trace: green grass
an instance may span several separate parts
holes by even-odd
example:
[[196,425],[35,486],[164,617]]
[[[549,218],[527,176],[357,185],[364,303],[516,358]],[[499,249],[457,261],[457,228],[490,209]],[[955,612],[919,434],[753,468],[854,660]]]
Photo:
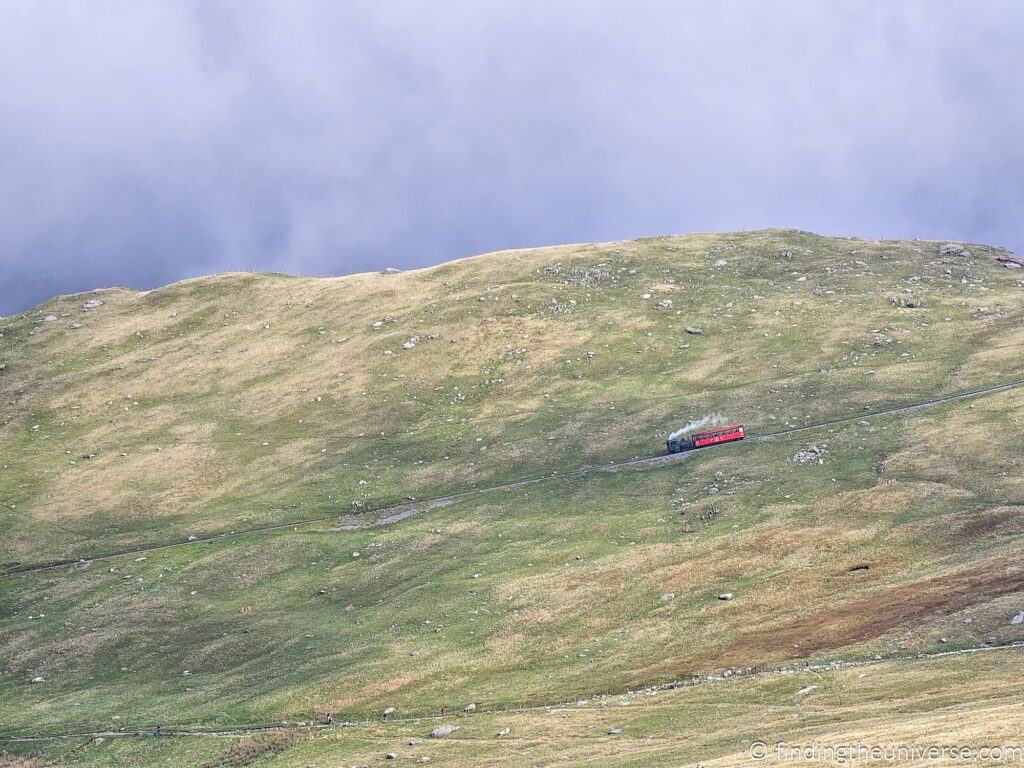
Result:
[[[985,746],[1019,745],[1020,653],[994,652],[988,654],[880,664],[849,669],[732,680],[689,688],[588,699],[577,704],[525,712],[460,714],[441,719],[368,724],[320,733],[279,753],[267,751],[251,765],[279,768],[344,765],[414,764],[425,755],[435,765],[482,766],[651,766],[655,767],[749,765],[751,744],[763,740],[774,754],[779,741],[792,746],[970,746],[976,751]],[[52,760],[62,756],[71,764],[98,766],[196,765],[228,756],[233,745],[246,738],[108,738],[100,740],[78,739],[48,744],[45,752]],[[459,727],[451,737],[428,739],[430,731],[444,721]],[[812,765],[836,765],[836,760],[801,760]],[[384,760],[390,751],[398,755],[395,762]],[[14,747],[25,754],[39,747]]]
[[[80,296],[2,322],[0,392],[7,405],[0,424],[2,561],[29,562],[183,540],[188,536],[349,513],[414,496],[421,498],[658,452],[673,425],[718,409],[756,434],[1024,377],[1021,288],[982,245],[970,257],[939,257],[936,243],[857,241],[773,232],[682,237],[491,255],[405,275],[309,280],[268,275],[221,276],[147,292],[110,291],[101,309],[82,313]],[[5,733],[311,719],[331,708],[339,719],[372,716],[393,705],[406,717],[477,703],[484,709],[586,698],[732,667],[772,667],[806,659],[865,658],[1024,639],[1022,625],[1011,625],[1024,585],[1017,563],[1021,532],[1024,395],[1011,391],[895,416],[879,416],[765,442],[745,441],[654,467],[554,478],[509,490],[482,491],[387,527],[340,532],[333,521],[0,580],[0,723]],[[67,756],[83,764],[197,764],[219,753],[206,743],[110,741]],[[607,753],[609,764],[655,764],[733,754],[738,733],[754,733],[765,721],[756,708],[730,716],[706,747]],[[574,750],[572,727],[539,727],[538,763],[559,764],[560,750]],[[341,734],[338,762],[357,763],[393,731]],[[320,738],[257,764],[305,764],[327,759]],[[829,448],[823,464],[796,464],[792,455],[811,443]],[[478,759],[533,763],[490,742]],[[924,305],[911,310],[889,302],[907,287]],[[824,709],[823,722],[856,722],[838,706]],[[469,764],[462,746],[450,747],[452,764]],[[788,694],[757,684],[766,703]],[[51,758],[71,747],[48,745]]]

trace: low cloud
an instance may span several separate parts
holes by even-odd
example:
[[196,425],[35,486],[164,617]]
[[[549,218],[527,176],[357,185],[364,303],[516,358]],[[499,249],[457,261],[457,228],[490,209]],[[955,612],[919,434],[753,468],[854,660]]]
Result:
[[794,226],[829,234],[966,239],[1023,248],[1024,144],[1018,139],[1024,111],[1024,20],[1014,2],[827,3],[515,2],[235,3],[221,2],[10,3],[0,26],[0,313],[11,314],[56,294],[107,285],[152,286],[192,275],[231,269],[279,270],[305,274],[341,274],[387,266],[416,267],[487,250],[679,232]]

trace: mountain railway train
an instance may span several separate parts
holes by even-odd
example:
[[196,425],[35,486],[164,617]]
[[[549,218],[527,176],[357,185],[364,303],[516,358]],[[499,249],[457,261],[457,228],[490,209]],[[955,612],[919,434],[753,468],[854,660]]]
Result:
[[667,442],[668,453],[677,453],[723,443],[731,442],[743,439],[745,435],[744,427],[740,425],[732,425],[712,430],[695,433],[686,437],[670,438]]

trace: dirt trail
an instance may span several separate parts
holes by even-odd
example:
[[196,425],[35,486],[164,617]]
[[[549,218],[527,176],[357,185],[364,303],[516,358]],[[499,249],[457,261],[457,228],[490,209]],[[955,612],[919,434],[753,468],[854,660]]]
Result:
[[[334,530],[344,531],[391,524],[470,496],[497,490],[508,490],[559,478],[574,478],[596,473],[631,468],[642,468],[683,461],[691,455],[692,451],[673,454],[666,454],[581,467],[565,471],[558,471],[497,485],[478,487],[441,496],[404,502],[367,510],[363,514],[363,518],[375,515],[372,519],[357,520],[349,515]],[[177,547],[196,545],[339,520],[339,514],[324,516],[198,537],[188,541],[180,541],[107,552],[84,558],[26,564],[7,569],[0,574],[0,578],[4,578],[154,552]],[[1013,382],[970,390],[932,399],[827,420],[757,435],[748,435],[748,440],[765,441],[802,432],[883,415],[890,415],[921,410],[941,404],[1024,387],[1024,379]],[[722,448],[732,444],[712,447]]]
[[[230,737],[254,732],[286,728],[299,728],[316,732],[364,726],[378,726],[383,723],[415,723],[441,721],[485,715],[557,710],[565,708],[580,709],[579,701],[599,702],[603,699],[618,698],[640,693],[671,690],[679,688],[791,675],[806,672],[825,672],[883,665],[889,663],[910,663],[948,657],[1000,651],[1012,652],[1024,649],[1024,641],[999,645],[984,645],[946,651],[867,659],[837,660],[815,664],[796,664],[761,670],[730,669],[715,675],[708,675],[658,684],[635,687],[615,692],[597,692],[554,703],[482,708],[469,712],[392,717],[386,719],[382,716],[353,721],[340,721],[331,725],[286,721],[202,727],[197,725],[162,726],[158,734],[155,725],[117,731],[94,731],[80,730],[64,733],[0,734],[0,743],[32,743],[74,738],[143,737]],[[586,707],[596,707],[600,704],[590,703]]]

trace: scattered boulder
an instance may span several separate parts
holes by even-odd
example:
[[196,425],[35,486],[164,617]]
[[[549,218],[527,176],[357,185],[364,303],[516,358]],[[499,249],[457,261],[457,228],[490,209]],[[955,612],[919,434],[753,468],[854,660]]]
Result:
[[510,732],[510,728],[507,727],[502,729],[497,733],[497,737],[502,737],[507,736]]
[[827,446],[810,445],[807,448],[797,452],[793,457],[793,461],[801,464],[812,463],[816,463],[820,465],[824,463],[824,458],[827,454]]
[[397,274],[401,272],[401,270],[397,268],[391,267],[383,269],[382,274],[387,275]]
[[673,301],[670,299],[665,299],[658,302],[656,306],[662,309],[670,309],[673,305]]
[[1012,252],[1006,251],[997,256],[997,261],[1001,263],[1008,268],[1016,268],[1018,269],[1024,267],[1024,257],[1018,256]]
[[893,306],[905,308],[920,308],[922,304],[921,300],[915,298],[892,296],[889,300]]
[[45,679],[41,676],[37,676],[32,679],[33,684],[34,683],[41,683],[45,682]]
[[940,255],[949,255],[960,256],[958,255],[971,256],[970,252],[966,250],[962,243],[945,243],[940,246],[939,251]]
[[472,712],[476,710],[478,706],[474,703],[469,703],[464,709],[465,712]]
[[52,322],[56,322],[58,318],[56,316],[52,315],[48,315],[43,318],[43,322],[51,323]]
[[385,759],[389,760],[393,760],[398,758],[397,754],[393,752],[389,752],[385,754]]
[[89,310],[95,309],[103,306],[104,302],[98,299],[92,299],[85,302],[84,301],[83,308]]
[[1024,611],[1022,611],[1017,614],[1011,618],[1010,625],[1018,625],[1024,623]]
[[805,695],[809,693],[818,688],[818,685],[809,685],[797,691],[797,695]]
[[609,735],[617,735],[622,733],[622,729],[617,727],[615,728],[611,728],[608,732]]
[[728,593],[723,593],[718,596],[718,599],[724,601],[729,601],[733,599],[733,593],[727,592]]
[[701,335],[705,332],[699,327],[689,326],[685,329],[687,333],[693,335]]
[[454,725],[446,724],[433,729],[430,734],[430,738],[442,738],[451,735],[458,727]]

